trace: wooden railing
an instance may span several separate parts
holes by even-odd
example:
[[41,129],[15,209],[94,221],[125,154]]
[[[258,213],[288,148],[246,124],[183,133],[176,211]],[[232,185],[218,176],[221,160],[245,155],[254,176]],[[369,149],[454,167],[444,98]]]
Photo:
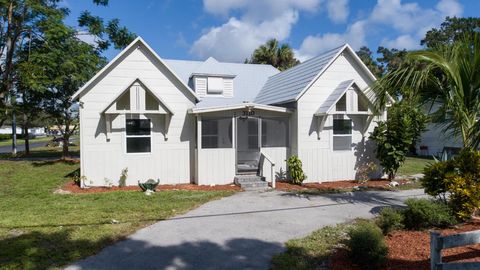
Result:
[[[276,186],[276,181],[274,173],[275,163],[267,154],[262,151],[260,153],[263,158],[269,162],[271,166],[270,165],[271,170],[270,172],[271,174],[272,188],[275,188]],[[262,167],[262,171],[263,173],[263,169]]]
[[441,253],[442,249],[445,249],[474,244],[480,243],[480,230],[476,230],[478,231],[474,231],[446,236],[441,236],[440,232],[434,231],[430,231],[430,252],[431,270],[467,270],[480,269],[480,262],[471,262],[457,263],[459,262],[443,263],[442,260]]

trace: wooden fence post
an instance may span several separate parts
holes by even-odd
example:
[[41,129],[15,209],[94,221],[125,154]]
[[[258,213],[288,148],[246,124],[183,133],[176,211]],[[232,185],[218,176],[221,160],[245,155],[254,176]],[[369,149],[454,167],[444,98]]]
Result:
[[436,270],[438,269],[438,265],[442,263],[441,254],[441,248],[439,239],[441,234],[439,232],[435,231],[430,231],[430,260],[431,270]]

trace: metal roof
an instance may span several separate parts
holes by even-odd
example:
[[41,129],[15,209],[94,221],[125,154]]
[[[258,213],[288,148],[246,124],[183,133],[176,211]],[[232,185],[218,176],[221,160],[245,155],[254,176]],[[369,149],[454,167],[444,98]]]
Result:
[[321,115],[329,113],[335,105],[340,99],[354,83],[354,80],[348,80],[340,83],[330,95],[323,103],[320,107],[315,114],[316,115]]
[[227,72],[234,77],[233,82],[234,92],[233,97],[229,98],[223,97],[202,97],[196,107],[201,108],[215,106],[220,106],[238,104],[244,102],[253,102],[256,96],[267,80],[271,76],[280,72],[277,69],[270,65],[219,62],[212,58],[205,61],[176,60],[164,59],[166,63],[178,76],[184,83],[189,85],[193,89],[191,78],[192,74],[197,74],[199,70],[206,74],[210,74],[214,75],[219,72]]
[[329,66],[333,61],[348,45],[344,45],[328,51],[318,56],[308,60],[296,66],[285,71],[270,77],[259,93],[255,98],[255,102],[266,104],[276,104],[295,101],[300,94],[317,78],[319,74]]

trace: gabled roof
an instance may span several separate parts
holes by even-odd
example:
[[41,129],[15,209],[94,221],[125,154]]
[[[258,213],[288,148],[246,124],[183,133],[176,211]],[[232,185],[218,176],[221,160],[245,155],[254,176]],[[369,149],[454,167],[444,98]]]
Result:
[[224,64],[218,62],[215,58],[211,57],[209,57],[206,61],[202,63],[199,67],[194,70],[191,75],[203,75],[218,76],[235,77],[234,73],[227,68]]
[[322,115],[327,114],[333,109],[336,104],[340,99],[354,83],[354,80],[348,80],[340,83],[331,94],[323,103],[320,107],[315,114],[316,115]]
[[187,94],[195,98],[197,102],[199,99],[190,87],[175,74],[165,63],[158,55],[141,37],[138,37],[133,41],[123,50],[104,67],[93,77],[72,96],[73,101],[74,100],[78,99],[81,94],[86,91],[90,89],[97,81],[102,76],[110,70],[110,68],[122,60],[123,56],[131,52],[137,48],[137,46],[142,46],[162,65],[167,69],[180,84],[184,89]]
[[160,106],[164,109],[166,113],[170,114],[174,114],[172,109],[164,102],[162,98],[157,95],[156,92],[151,90],[151,88],[144,83],[139,79],[137,78],[125,86],[123,91],[117,93],[117,94],[108,104],[104,109],[100,111],[101,114],[106,112],[112,105],[114,105],[117,100],[124,94],[128,91],[133,84],[138,83],[143,86],[144,90],[148,92],[156,99]]
[[255,99],[255,102],[267,104],[279,104],[288,102],[297,101],[337,58],[340,55],[345,52],[349,52],[357,62],[359,65],[373,81],[377,80],[371,72],[364,64],[349,45],[345,43],[345,45],[330,50],[318,56],[308,60],[292,68],[271,77],[268,80]]

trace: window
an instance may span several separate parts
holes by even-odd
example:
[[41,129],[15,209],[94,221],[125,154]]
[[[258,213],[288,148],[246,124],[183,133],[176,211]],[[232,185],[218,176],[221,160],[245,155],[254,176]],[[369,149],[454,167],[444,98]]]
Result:
[[351,150],[352,138],[352,120],[348,119],[333,119],[333,150]]
[[202,121],[201,131],[202,133],[201,144],[202,148],[232,148],[232,118],[203,118]]
[[147,153],[151,152],[151,123],[150,119],[126,119],[126,146],[127,153]]
[[289,124],[288,118],[277,117],[279,118],[262,118],[262,147],[288,147],[288,137],[289,127],[288,122]]
[[346,111],[347,105],[346,92],[338,101],[336,104],[336,111]]
[[223,92],[224,87],[223,78],[217,77],[208,77],[207,81],[207,93],[210,94],[222,94]]

